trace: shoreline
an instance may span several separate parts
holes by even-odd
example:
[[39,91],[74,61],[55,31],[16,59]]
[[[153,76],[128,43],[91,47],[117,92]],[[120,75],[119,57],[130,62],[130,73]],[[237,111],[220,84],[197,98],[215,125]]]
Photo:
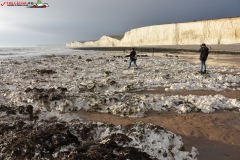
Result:
[[[160,112],[152,111],[148,111],[147,115],[143,118],[139,118],[121,117],[105,113],[93,112],[89,112],[82,110],[76,112],[76,114],[86,122],[91,121],[101,121],[107,124],[121,125],[125,126],[134,122],[139,122],[152,123],[159,126],[162,126],[168,130],[182,136],[184,144],[187,150],[190,151],[192,146],[196,147],[200,153],[198,156],[199,159],[220,159],[218,158],[226,159],[237,160],[240,154],[240,153],[236,152],[240,149],[240,139],[239,137],[240,133],[239,131],[229,136],[229,132],[239,128],[239,121],[240,111],[233,111],[223,110],[208,114],[200,113],[199,112],[184,114],[179,114],[173,111],[164,111]],[[221,125],[222,129],[218,129]]]
[[[105,51],[122,51],[124,54],[124,51],[129,51],[132,49],[130,48],[135,48],[136,51],[146,53],[146,52],[153,53],[169,52],[172,53],[191,52],[198,52],[199,46],[200,45],[160,45],[156,46],[139,46],[125,47],[127,46],[117,47],[76,47],[70,48],[72,47],[67,47],[67,48],[75,50],[86,50]],[[219,54],[223,54],[240,55],[240,44],[231,44],[227,45],[207,45],[209,48],[210,53]]]
[[[1,74],[3,77],[1,91],[3,96],[0,115],[1,119],[5,118],[6,122],[11,121],[15,123],[15,121],[21,120],[34,125],[35,122],[42,124],[60,123],[65,125],[78,123],[78,120],[86,116],[90,121],[94,120],[102,122],[119,124],[124,123],[128,126],[134,121],[141,120],[162,126],[176,134],[182,136],[183,142],[186,143],[186,148],[189,153],[192,146],[199,148],[200,155],[196,157],[205,159],[209,159],[216,155],[215,159],[221,158],[221,154],[212,154],[210,150],[217,144],[221,147],[215,147],[216,152],[227,154],[226,158],[234,159],[239,155],[235,150],[239,149],[239,145],[240,129],[238,124],[240,107],[237,95],[239,86],[237,82],[240,71],[232,68],[232,61],[236,61],[236,56],[228,55],[230,62],[226,62],[225,67],[220,63],[213,63],[215,60],[212,56],[207,63],[209,66],[209,73],[205,75],[201,75],[197,71],[199,63],[196,54],[186,53],[178,54],[178,57],[171,53],[158,53],[153,57],[139,57],[137,62],[141,68],[136,70],[133,66],[131,69],[125,69],[128,65],[128,59],[123,56],[122,52],[101,52],[94,54],[88,54],[62,55],[57,54],[32,57],[28,60],[23,58],[10,59],[1,63],[2,67]],[[160,86],[164,87],[164,93],[156,91],[156,94],[148,93],[139,94],[130,92],[138,90],[143,92],[147,89],[155,88]],[[231,96],[227,97],[219,95],[205,95],[212,89],[216,93],[221,93],[229,89]],[[167,90],[169,94],[179,90],[188,90],[186,95],[164,95]],[[226,61],[225,55],[216,56],[215,58],[224,58],[221,60]],[[203,82],[207,87],[204,91],[199,91],[202,87]],[[192,95],[194,89],[201,94]],[[232,152],[229,146],[236,148]],[[219,108],[211,107],[214,106],[219,106]],[[26,108],[21,111],[21,107]],[[205,103],[210,106],[204,106]],[[33,108],[31,113],[31,104]]]

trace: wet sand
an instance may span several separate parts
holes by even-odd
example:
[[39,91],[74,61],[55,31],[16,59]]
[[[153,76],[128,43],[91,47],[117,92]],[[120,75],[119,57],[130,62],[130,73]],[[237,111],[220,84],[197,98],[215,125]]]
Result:
[[[229,67],[231,66],[233,68],[240,69],[240,55],[221,54],[219,54],[211,53],[211,50],[208,57],[206,64],[208,66],[224,66]],[[163,56],[167,54],[167,55],[172,56],[177,56],[180,58],[177,60],[184,62],[189,62],[193,64],[199,64],[199,69],[200,67],[200,61],[199,59],[200,53],[196,52],[197,53],[191,52],[181,52],[179,53],[153,53],[138,53],[141,54],[146,54],[149,56]]]
[[[240,55],[236,55],[222,54],[211,54],[211,51],[209,54],[208,60],[207,58],[206,65],[209,66],[228,66],[226,67],[232,66],[234,68],[240,69]],[[179,56],[179,60],[181,61],[185,61],[200,65],[199,54],[200,53],[184,53]]]
[[134,122],[141,121],[148,123],[153,123],[153,124],[162,126],[168,130],[173,132],[182,136],[184,144],[186,150],[190,151],[192,146],[196,147],[201,154],[197,157],[201,160],[221,159],[223,160],[227,159],[232,160],[238,160],[240,155],[240,111],[229,111],[225,110],[215,112],[210,114],[206,114],[198,112],[185,114],[179,114],[173,111],[158,112],[154,111],[149,111],[145,118],[138,118],[120,117],[105,113],[93,112],[87,112],[82,110],[77,112],[77,115],[85,121],[100,121],[109,124],[121,125],[125,126]]
[[[152,111],[148,112],[145,118],[133,118],[116,116],[104,113],[92,112],[87,112],[82,110],[77,112],[77,115],[85,121],[101,121],[109,124],[122,125],[124,126],[131,123],[139,121],[150,122],[156,125],[160,125],[172,132],[181,135],[184,143],[187,150],[190,151],[190,147],[195,146],[201,154],[198,157],[199,160],[239,160],[240,154],[240,112],[237,110],[222,110],[207,114],[199,112],[184,114],[179,114],[173,111],[160,112]],[[211,95],[220,94],[230,98],[240,98],[240,91],[238,90],[239,86],[237,86],[235,91],[229,90],[219,92],[199,90],[191,91],[185,91],[181,90],[173,92],[167,92],[162,88],[160,87],[153,90],[148,90],[135,92],[141,94],[154,94],[177,95],[186,95],[190,94],[199,95]],[[209,66],[231,66],[234,68],[240,68],[240,56],[234,55],[210,54],[206,64]],[[189,62],[195,64],[199,64],[198,58],[199,54],[195,53],[184,53],[179,55],[179,60]],[[159,56],[164,55],[164,53],[155,53],[155,56]],[[229,74],[224,72],[221,74]],[[240,73],[236,73],[237,76]]]
[[[207,46],[210,50],[211,51],[231,51],[233,52],[240,51],[240,44],[207,44]],[[195,50],[199,48],[200,47],[200,43],[199,45],[159,45],[155,47],[163,48],[167,48],[180,49],[184,49]]]

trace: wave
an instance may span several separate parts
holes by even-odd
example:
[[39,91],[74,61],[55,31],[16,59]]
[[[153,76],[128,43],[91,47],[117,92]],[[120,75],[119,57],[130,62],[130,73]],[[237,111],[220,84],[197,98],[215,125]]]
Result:
[[41,55],[58,54],[70,54],[78,52],[83,52],[79,50],[74,50],[67,48],[64,46],[42,46],[40,47],[14,47],[4,48],[0,48],[0,58],[12,57],[17,56],[37,56]]

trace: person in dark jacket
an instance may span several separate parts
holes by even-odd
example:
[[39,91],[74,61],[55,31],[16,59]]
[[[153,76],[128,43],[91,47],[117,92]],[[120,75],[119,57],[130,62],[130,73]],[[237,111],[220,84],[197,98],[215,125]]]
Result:
[[201,69],[200,73],[205,74],[206,74],[206,61],[208,57],[209,51],[209,49],[205,46],[207,45],[203,43],[200,47],[201,47],[199,50],[200,54],[201,68]]
[[137,56],[136,58],[136,53],[134,48],[132,48],[132,50],[130,54],[130,61],[128,69],[129,68],[131,67],[131,63],[134,62],[134,63],[138,69],[137,63],[136,65]]

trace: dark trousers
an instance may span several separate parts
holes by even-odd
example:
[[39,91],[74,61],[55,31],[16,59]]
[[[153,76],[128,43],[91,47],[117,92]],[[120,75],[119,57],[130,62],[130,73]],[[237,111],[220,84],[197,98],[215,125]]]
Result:
[[133,61],[135,65],[138,69],[137,63],[136,65],[136,60],[130,60],[129,67],[128,68],[132,67],[131,66],[131,64]]
[[204,71],[202,72],[206,71],[206,61],[202,61],[201,59],[201,71]]

